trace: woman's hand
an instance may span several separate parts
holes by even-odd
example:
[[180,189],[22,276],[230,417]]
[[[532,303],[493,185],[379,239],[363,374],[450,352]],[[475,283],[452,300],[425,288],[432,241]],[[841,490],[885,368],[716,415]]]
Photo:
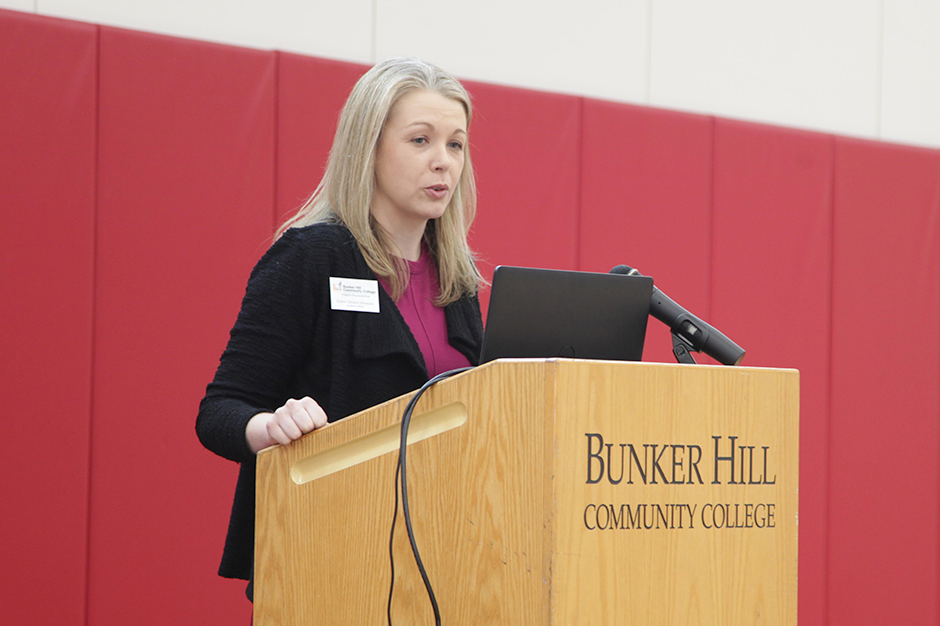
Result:
[[316,401],[309,397],[305,397],[299,400],[290,399],[273,413],[258,413],[251,418],[246,428],[246,438],[252,451],[256,453],[265,448],[279,444],[286,444],[299,438],[303,435],[327,424],[327,416],[323,410]]

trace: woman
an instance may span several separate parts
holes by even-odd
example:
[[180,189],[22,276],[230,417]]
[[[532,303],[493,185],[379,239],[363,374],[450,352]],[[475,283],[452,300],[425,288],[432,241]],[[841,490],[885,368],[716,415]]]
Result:
[[458,82],[438,68],[415,59],[392,59],[374,67],[357,82],[342,112],[325,174],[311,199],[278,232],[278,238],[252,272],[240,312],[216,374],[200,406],[196,432],[207,449],[242,464],[219,575],[250,580],[252,573],[256,452],[271,445],[285,444],[323,425],[416,389],[435,373],[478,363],[483,327],[476,293],[481,280],[466,240],[475,209],[475,186],[468,148],[471,107],[468,94]]

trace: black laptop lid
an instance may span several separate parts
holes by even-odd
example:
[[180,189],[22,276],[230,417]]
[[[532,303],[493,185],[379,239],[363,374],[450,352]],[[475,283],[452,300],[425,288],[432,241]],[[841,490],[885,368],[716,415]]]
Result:
[[495,269],[481,358],[481,363],[500,358],[568,358],[639,361],[642,356],[653,285],[650,277],[500,266]]

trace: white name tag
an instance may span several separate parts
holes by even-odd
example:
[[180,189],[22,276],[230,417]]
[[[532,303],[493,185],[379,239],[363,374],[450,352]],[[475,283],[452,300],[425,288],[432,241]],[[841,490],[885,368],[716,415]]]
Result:
[[370,280],[346,278],[330,277],[331,309],[336,310],[362,312],[379,313],[379,286],[377,280]]

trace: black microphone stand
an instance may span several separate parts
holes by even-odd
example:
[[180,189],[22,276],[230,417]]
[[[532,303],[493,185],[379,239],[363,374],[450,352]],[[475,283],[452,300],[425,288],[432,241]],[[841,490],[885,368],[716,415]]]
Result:
[[696,362],[689,351],[694,349],[692,344],[676,333],[672,332],[673,351],[678,363],[691,364],[696,364]]

